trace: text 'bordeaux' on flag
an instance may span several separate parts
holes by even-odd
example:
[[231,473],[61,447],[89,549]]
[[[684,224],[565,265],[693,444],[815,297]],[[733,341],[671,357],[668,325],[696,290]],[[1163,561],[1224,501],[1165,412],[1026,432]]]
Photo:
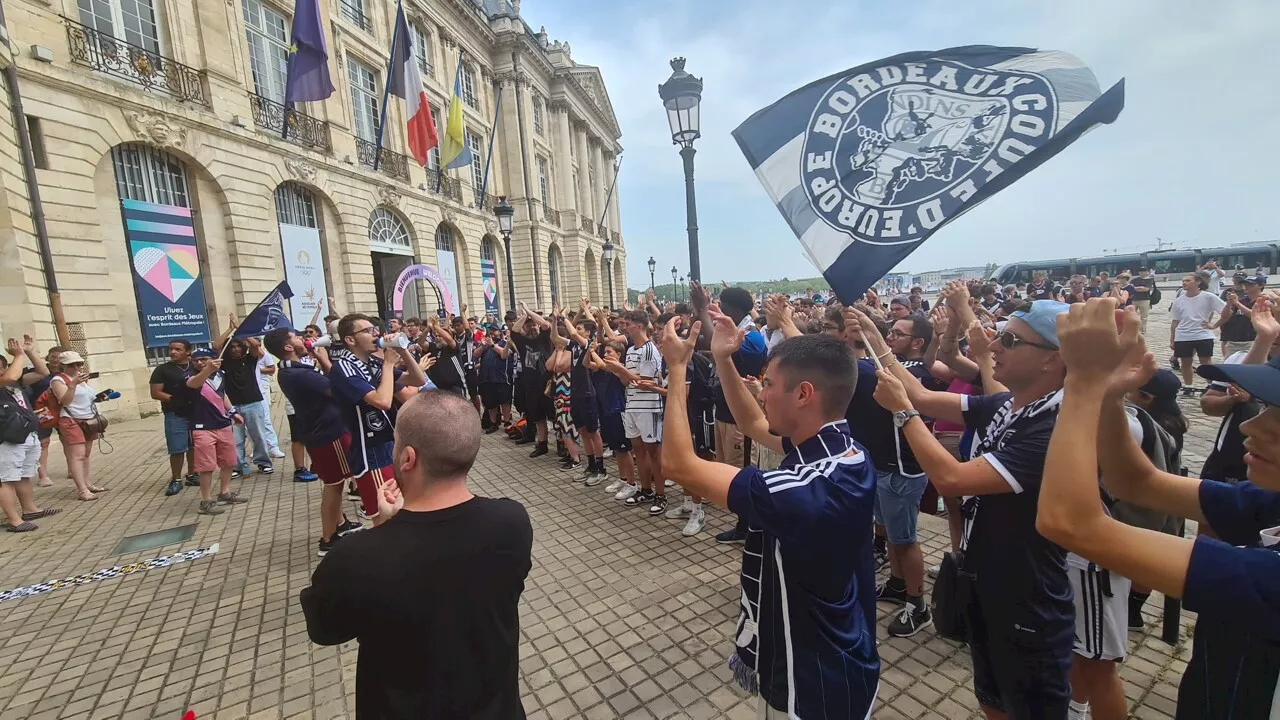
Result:
[[749,117],[733,133],[747,160],[817,268],[845,303],[855,300],[938,229],[1046,161],[1097,125],[1115,121],[1124,106],[1124,80],[1103,94],[1092,71],[1078,59],[1063,52],[984,46],[965,46],[933,52],[911,52],[868,63],[806,85]]

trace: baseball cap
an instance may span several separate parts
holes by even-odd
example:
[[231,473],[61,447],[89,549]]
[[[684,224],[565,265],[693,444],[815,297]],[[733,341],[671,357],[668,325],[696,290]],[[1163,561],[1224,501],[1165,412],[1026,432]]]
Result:
[[199,348],[192,352],[191,359],[210,358],[214,358],[215,354],[211,348]]
[[1267,280],[1266,276],[1261,275],[1245,276],[1242,281],[1249,284],[1254,284],[1265,287]]
[[1182,385],[1180,378],[1169,369],[1160,369],[1138,391],[1151,396],[1155,399],[1155,405],[1167,414],[1171,414],[1180,412],[1177,399],[1181,391]]
[[1233,280],[1246,281],[1250,278],[1247,273],[1241,270],[1233,273]]
[[73,350],[69,350],[59,354],[58,359],[59,364],[65,365],[84,362],[83,357],[77,352]]
[[1210,365],[1200,366],[1196,373],[1209,380],[1236,384],[1259,400],[1269,405],[1280,405],[1280,354],[1265,364],[1252,364]]
[[1070,305],[1065,303],[1049,300],[1034,300],[1028,309],[1016,311],[1010,316],[1021,320],[1029,326],[1044,340],[1055,347],[1059,346],[1057,335],[1057,316],[1069,311]]

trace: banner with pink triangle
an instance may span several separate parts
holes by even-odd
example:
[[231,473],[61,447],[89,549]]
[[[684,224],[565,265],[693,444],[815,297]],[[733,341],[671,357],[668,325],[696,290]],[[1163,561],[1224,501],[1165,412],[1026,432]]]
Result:
[[208,342],[209,336],[199,254],[192,214],[189,208],[126,199],[122,201],[122,213],[133,273],[140,320],[146,347],[163,347],[173,340],[182,339],[194,343]]

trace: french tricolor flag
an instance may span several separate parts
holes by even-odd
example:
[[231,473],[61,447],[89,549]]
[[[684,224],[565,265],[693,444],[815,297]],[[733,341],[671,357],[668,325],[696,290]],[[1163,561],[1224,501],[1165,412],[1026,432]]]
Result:
[[438,136],[420,74],[412,37],[401,2],[398,6],[389,70],[389,93],[405,99],[408,145],[411,153],[420,166],[427,166],[428,152],[438,144]]

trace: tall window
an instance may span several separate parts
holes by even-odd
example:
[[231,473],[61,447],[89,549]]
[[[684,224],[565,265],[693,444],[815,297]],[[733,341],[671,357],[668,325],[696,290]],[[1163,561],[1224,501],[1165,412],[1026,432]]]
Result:
[[539,136],[543,136],[544,130],[543,103],[537,98],[533,98],[533,123],[535,134]]
[[559,286],[561,253],[557,246],[552,245],[548,251],[548,277],[551,295],[553,303],[559,303],[560,299],[560,290]]
[[478,101],[475,89],[474,71],[464,63],[461,70],[461,82],[462,98],[467,105],[478,110]]
[[550,204],[549,200],[550,196],[548,164],[546,158],[539,156],[536,159],[540,198],[542,205],[543,219],[549,218]]
[[[427,170],[434,172],[439,170],[440,156],[439,142],[428,151],[428,155]],[[432,118],[438,134],[444,133],[444,129],[441,123],[441,117],[440,110],[433,106],[429,106]],[[431,178],[433,188],[434,186],[434,178]]]
[[275,192],[275,201],[277,213],[277,219],[278,223],[314,228],[318,228],[317,216],[314,197],[312,193],[304,187],[294,183],[286,182],[278,186]]
[[244,0],[243,8],[250,54],[251,68],[256,94],[278,103],[283,103],[289,51],[289,26],[284,17],[257,0]]
[[496,262],[496,254],[493,241],[487,236],[482,241],[480,252],[480,259],[483,261]]
[[466,143],[472,154],[471,168],[473,187],[478,191],[484,183],[484,164],[485,158],[483,150],[483,141],[479,135],[468,130],[466,132]]
[[421,25],[415,24],[411,27],[416,58],[421,74],[425,77],[433,77],[432,52],[430,35]]
[[575,203],[580,213],[585,209],[582,206],[582,200],[579,194],[579,188],[578,171],[573,169],[572,174],[572,185],[571,192],[575,199]]
[[347,66],[353,112],[353,126],[357,137],[368,142],[376,142],[377,128],[379,117],[379,100],[375,72],[348,55]]
[[412,255],[412,246],[407,228],[398,216],[383,208],[375,208],[371,214],[369,224],[369,240],[371,249],[376,251]]
[[190,208],[191,204],[185,165],[176,157],[141,144],[124,144],[111,150],[119,198]]
[[435,244],[438,251],[454,252],[454,245],[451,228],[449,226],[442,223],[437,229],[435,236]]
[[366,5],[365,0],[339,0],[340,10],[343,17],[360,27],[368,31],[371,27],[371,20],[366,10]]
[[81,24],[94,29],[101,33],[120,39],[154,53],[160,53],[159,38],[154,0],[78,0],[79,15]]

